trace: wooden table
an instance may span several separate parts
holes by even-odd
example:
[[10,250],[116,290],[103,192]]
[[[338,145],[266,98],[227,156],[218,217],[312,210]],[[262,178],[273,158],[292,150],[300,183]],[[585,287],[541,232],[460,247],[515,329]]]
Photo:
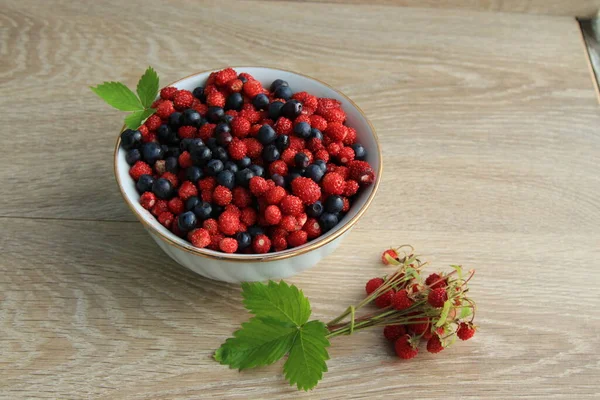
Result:
[[[285,2],[105,1],[63,1],[3,0],[0,13],[0,102],[3,112],[0,173],[0,398],[180,399],[197,398],[368,398],[372,397],[429,399],[490,398],[597,399],[600,395],[600,262],[600,115],[578,26],[573,17],[455,10],[435,10],[376,5]],[[456,262],[478,270],[471,293],[478,302],[480,331],[473,340],[456,345],[436,357],[425,353],[409,363],[398,361],[378,330],[334,340],[328,372],[316,391],[301,394],[284,382],[280,365],[239,373],[213,362],[211,354],[247,316],[241,305],[239,286],[209,281],[173,263],[152,241],[121,200],[112,175],[112,150],[123,115],[103,104],[88,88],[105,80],[122,80],[132,86],[149,63],[158,70],[164,83],[197,71],[229,65],[266,65],[300,71],[330,83],[352,97],[367,114],[380,134],[386,171],[376,201],[338,250],[316,267],[288,281],[300,286],[311,300],[316,318],[330,318],[361,298],[365,281],[386,271],[377,261],[384,246],[412,242],[438,270]]]

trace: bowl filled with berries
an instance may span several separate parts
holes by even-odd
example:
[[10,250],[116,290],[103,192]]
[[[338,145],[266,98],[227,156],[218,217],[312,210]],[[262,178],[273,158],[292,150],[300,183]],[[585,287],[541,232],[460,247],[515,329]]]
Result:
[[194,74],[163,88],[151,107],[156,111],[136,129],[123,129],[117,141],[115,151],[115,176],[124,200],[158,245],[176,262],[208,278],[228,282],[259,281],[289,277],[311,267],[333,251],[367,209],[375,196],[382,172],[382,155],[374,128],[360,109],[346,96],[323,82],[295,72],[263,67],[237,67]]

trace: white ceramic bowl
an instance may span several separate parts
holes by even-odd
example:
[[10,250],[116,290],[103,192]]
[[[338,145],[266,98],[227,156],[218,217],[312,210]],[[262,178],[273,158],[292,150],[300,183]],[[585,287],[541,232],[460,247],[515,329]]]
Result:
[[[346,96],[328,85],[313,78],[294,72],[263,67],[234,67],[238,73],[245,72],[249,73],[267,87],[277,78],[285,79],[294,91],[305,91],[319,97],[335,98],[340,101],[347,116],[347,125],[356,129],[358,141],[367,149],[367,160],[374,169],[376,176],[375,182],[361,192],[352,205],[349,211],[336,227],[320,237],[301,246],[283,251],[261,254],[228,254],[207,249],[196,248],[186,241],[176,236],[160,224],[153,215],[139,204],[139,195],[136,190],[134,181],[129,175],[129,166],[125,160],[125,152],[120,147],[120,139],[117,140],[115,151],[115,174],[118,186],[127,204],[155,241],[171,258],[183,266],[201,275],[216,280],[229,282],[260,281],[290,277],[314,265],[333,251],[366,210],[373,199],[379,185],[382,171],[382,163],[381,150],[373,127],[361,110]],[[203,85],[212,70],[188,76],[169,85],[192,91],[195,87]]]

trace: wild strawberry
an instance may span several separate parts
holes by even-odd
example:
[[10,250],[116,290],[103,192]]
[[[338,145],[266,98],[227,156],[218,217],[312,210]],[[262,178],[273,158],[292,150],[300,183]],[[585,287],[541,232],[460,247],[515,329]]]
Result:
[[170,172],[166,172],[161,175],[161,178],[167,179],[171,184],[174,187],[172,188],[177,188],[179,185],[179,181],[176,175]]
[[384,284],[384,280],[381,278],[377,277],[372,279],[368,281],[365,288],[367,295],[369,295],[379,288],[380,286]]
[[165,119],[169,117],[174,111],[175,113],[175,109],[172,102],[170,101],[162,101],[156,108],[156,115],[158,115],[161,119]]
[[227,187],[219,185],[214,190],[212,196],[214,204],[215,203],[218,205],[222,206],[226,206],[227,204],[231,203],[232,199],[232,193]]
[[391,303],[395,293],[393,289],[391,289],[379,295],[375,300],[375,304],[377,307],[382,308],[388,307]]
[[437,353],[441,352],[444,348],[438,335],[434,334],[429,339],[427,343],[427,351],[431,353]]
[[432,307],[439,308],[443,307],[446,300],[447,301],[448,300],[448,296],[445,288],[438,288],[430,290],[430,291],[428,295],[428,302]]
[[302,201],[299,197],[292,195],[286,195],[281,201],[280,206],[283,213],[287,215],[291,215],[296,216],[303,212],[304,208]]
[[154,165],[153,168],[154,171],[156,175],[161,175],[166,172],[166,161],[164,160],[157,160]]
[[290,145],[289,149],[295,150],[296,151],[300,151],[304,149],[305,147],[305,140],[299,137],[295,136],[290,136]]
[[295,217],[291,215],[284,215],[281,220],[279,226],[283,229],[288,232],[293,232],[298,230],[302,228],[302,225],[300,225]]
[[271,175],[276,174],[283,176],[287,175],[288,171],[288,167],[286,163],[284,161],[280,160],[275,160],[277,161],[272,162],[269,167],[269,172]]
[[274,236],[272,239],[272,245],[274,250],[277,251],[282,251],[288,248],[288,245],[286,237],[281,235],[279,236]]
[[211,191],[211,193],[216,186],[216,180],[214,177],[210,176],[205,178],[201,179],[197,182],[199,189],[203,191]]
[[206,104],[210,107],[219,107],[223,108],[225,105],[226,99],[224,95],[220,92],[215,92],[208,95],[206,100]]
[[193,166],[193,164],[190,153],[188,151],[184,151],[179,155],[178,160],[179,166],[184,169]]
[[346,164],[349,162],[354,160],[355,154],[354,150],[350,147],[343,147],[340,151],[337,156],[338,159],[341,164]]
[[210,244],[210,232],[203,228],[199,228],[193,230],[188,233],[187,237],[194,247],[203,248]]
[[425,283],[428,287],[429,285],[431,289],[444,288],[445,288],[447,284],[445,278],[441,275],[436,273],[432,273],[426,278]]
[[457,335],[460,339],[464,341],[469,339],[474,336],[476,329],[471,322],[462,322],[459,326],[457,331]]
[[340,108],[331,108],[320,114],[327,120],[328,124],[335,123],[340,123],[340,124],[344,122],[346,118],[346,115],[344,111]]
[[129,172],[130,176],[136,181],[143,175],[147,174],[148,175],[152,175],[152,168],[146,163],[142,161],[138,161],[130,168]]
[[166,200],[157,200],[151,210],[152,214],[157,217],[161,214],[165,212],[168,212],[168,204]]
[[299,115],[293,122],[294,128],[298,123],[302,122],[305,122],[310,125],[310,117],[306,115]]
[[343,144],[347,146],[350,146],[356,143],[357,137],[357,133],[355,129],[350,127],[347,127],[347,132],[346,136],[343,140]]
[[153,114],[146,120],[144,124],[150,131],[154,131],[158,129],[158,128],[162,123],[161,119],[158,115],[154,114]]
[[383,334],[386,339],[390,341],[394,342],[399,338],[404,335],[406,335],[406,330],[404,326],[402,325],[388,325],[384,327]]
[[212,203],[213,199],[213,192],[208,190],[202,190],[200,193],[200,197],[203,202]]
[[239,224],[239,218],[232,212],[225,211],[218,217],[219,226],[219,230],[226,235],[233,235],[238,232]]
[[293,126],[292,122],[288,119],[284,117],[280,117],[275,124],[273,128],[274,128],[278,135],[290,135],[292,134]]
[[[286,194],[286,192],[284,188],[279,186],[277,186],[273,188],[268,190],[265,194],[265,199],[268,205],[269,204],[275,205],[280,203],[280,202]],[[299,179],[298,177],[296,180]]]
[[252,194],[253,194],[258,197],[262,196],[263,195],[267,192],[268,188],[267,182],[264,178],[257,176],[255,176],[250,179],[249,184],[249,188]]
[[248,81],[255,80],[255,79],[251,74],[244,72],[243,72],[239,74],[240,79],[244,78],[244,79]]
[[237,78],[237,74],[233,68],[227,68],[216,72],[216,73],[214,77],[215,84],[218,86],[223,86],[225,85],[232,80],[236,79]]
[[293,232],[292,232],[287,236],[287,240],[289,247],[297,247],[302,245],[306,243],[308,237],[306,232],[302,230],[298,230]]
[[168,207],[171,212],[175,215],[177,215],[185,211],[185,207],[184,203],[181,198],[177,197],[175,197],[168,201]]
[[350,207],[350,202],[348,198],[346,197],[342,197],[343,204],[342,211],[342,212],[346,212],[349,211]]
[[278,225],[282,218],[282,214],[280,208],[275,205],[269,205],[265,210],[264,215],[266,222],[270,225]]
[[352,180],[347,180],[344,185],[344,189],[342,194],[347,197],[350,197],[354,195],[358,192],[359,186],[359,185],[356,181]]
[[315,137],[311,138],[310,138],[306,144],[307,148],[308,149],[312,152],[316,152],[325,148],[321,139]]
[[291,184],[293,193],[301,199],[304,204],[312,204],[319,200],[321,196],[321,189],[318,184],[309,178],[303,177],[299,177],[294,179]]
[[324,133],[334,141],[343,141],[347,134],[347,127],[342,124],[338,122],[328,122],[328,126]]
[[218,221],[213,218],[208,218],[210,219],[206,219],[203,223],[203,227],[208,233],[212,235],[218,233],[219,229]]
[[175,94],[173,98],[173,103],[176,109],[181,110],[188,108],[192,105],[194,98],[191,92],[186,90],[178,90]]
[[313,239],[320,236],[322,234],[322,230],[317,220],[313,218],[309,218],[303,226],[303,230],[305,230],[308,236],[308,239]]
[[328,124],[326,119],[319,115],[312,115],[308,118],[310,118],[310,122],[311,126],[317,129],[323,133],[326,129]]
[[231,124],[231,131],[234,136],[240,138],[245,138],[249,134],[251,126],[250,122],[245,118],[237,116],[232,119]]
[[411,359],[415,357],[418,353],[418,349],[411,339],[410,335],[403,335],[397,339],[394,346],[395,352],[398,357],[402,359]]
[[394,308],[398,310],[404,310],[411,307],[414,303],[408,296],[406,289],[402,289],[394,294],[394,296],[392,299],[391,303],[393,307]]
[[262,86],[259,81],[253,80],[248,80],[247,82],[243,84],[243,93],[250,98],[253,98],[258,94],[262,93],[262,89],[263,90]]
[[191,107],[203,116],[205,116],[208,110],[208,106],[204,104],[199,101],[195,101],[197,100],[196,98]]
[[298,224],[302,227],[307,221],[308,217],[306,213],[302,213],[294,217],[296,218]]
[[190,126],[182,126],[178,128],[177,134],[180,139],[190,139],[195,137],[197,132],[197,128]]
[[297,151],[290,148],[288,148],[281,153],[280,160],[284,161],[288,166],[295,166],[295,156],[297,152]]
[[228,93],[240,93],[243,87],[243,82],[239,79],[232,79],[226,83],[225,87]]
[[320,98],[318,99],[317,108],[315,112],[315,113],[321,115],[327,111],[325,110],[328,110],[334,108],[340,108],[341,104],[338,100],[329,98]]
[[234,138],[229,145],[227,149],[232,160],[240,160],[246,156],[247,150],[245,143],[241,140]]
[[219,233],[215,233],[210,236],[211,241],[209,245],[207,247],[212,250],[218,251],[221,248],[219,247],[221,240],[225,237],[223,234]]
[[177,88],[173,87],[166,87],[160,90],[160,96],[162,99],[169,100],[173,100],[174,97],[178,90]]
[[248,207],[252,201],[252,197],[249,191],[245,188],[238,186],[233,188],[232,195],[232,203],[241,209]]
[[336,141],[327,145],[327,150],[331,157],[332,156],[337,157],[343,147],[343,145]]
[[350,178],[357,181],[361,185],[365,186],[369,185],[374,182],[375,177],[374,172],[371,166],[367,162],[358,160],[355,160],[348,163],[348,167],[350,171]]
[[252,104],[249,104],[250,108],[245,108],[240,111],[238,115],[242,118],[246,118],[251,124],[255,124],[259,122],[261,119],[261,113],[258,111],[254,110]]
[[241,217],[241,211],[238,207],[233,204],[227,204],[224,209],[224,211],[229,211],[233,213],[239,218]]
[[219,242],[219,246],[220,250],[226,253],[234,253],[238,248],[238,243],[236,239],[232,238],[224,238]]
[[140,197],[140,203],[143,208],[147,210],[150,210],[156,203],[156,199],[157,201],[155,194],[151,192],[144,192]]
[[307,108],[315,110],[318,106],[318,98],[306,92],[297,92],[292,95],[292,99],[294,99],[299,101],[303,104],[303,108]]
[[159,223],[169,229],[173,223],[174,217],[173,213],[167,211],[159,214],[158,219]]
[[241,210],[240,218],[241,222],[249,226],[253,225],[256,223],[257,219],[257,213],[255,209],[251,207],[246,207]]
[[204,141],[206,141],[212,137],[216,126],[215,124],[206,123],[201,127],[200,128],[197,133],[198,137],[202,139]]
[[420,321],[420,322],[407,325],[407,329],[410,331],[414,334],[419,336],[422,335],[429,330],[430,326],[430,322],[428,317],[422,317],[412,321]]
[[390,258],[394,260],[399,261],[399,258],[397,252],[393,249],[389,249],[384,251],[381,257],[382,263],[385,265],[390,265],[390,260],[387,258]]
[[260,254],[267,253],[269,250],[271,246],[271,242],[269,238],[265,235],[264,234],[260,234],[255,236],[252,242],[252,247],[254,251],[256,254]]
[[246,152],[248,157],[252,159],[254,159],[261,156],[263,148],[263,146],[257,139],[253,138],[245,138],[244,141],[247,150]]
[[345,184],[344,180],[342,176],[335,172],[331,172],[326,174],[323,178],[321,183],[322,185],[323,191],[330,194],[339,195],[343,193]]
[[198,195],[198,191],[196,187],[193,183],[189,181],[184,181],[186,182],[183,182],[178,191],[178,193],[179,197],[185,201],[186,200],[193,196],[197,196]]
[[314,158],[317,160],[322,160],[326,162],[328,162],[330,158],[328,151],[323,149],[324,150],[319,150],[315,152]]

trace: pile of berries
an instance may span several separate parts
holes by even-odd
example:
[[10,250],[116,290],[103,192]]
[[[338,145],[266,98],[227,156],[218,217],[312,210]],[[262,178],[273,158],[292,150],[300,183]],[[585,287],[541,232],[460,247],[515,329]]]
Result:
[[[421,269],[424,265],[413,253],[412,246],[403,246],[399,248],[386,250],[382,255],[382,260],[385,265],[399,266],[398,270],[382,278],[378,277],[368,281],[365,288],[367,296],[358,306],[352,308],[327,324],[332,336],[351,333],[355,330],[373,326],[383,326],[383,336],[394,344],[394,350],[400,359],[411,359],[418,354],[420,341],[426,342],[426,350],[432,353],[438,353],[453,343],[456,339],[467,340],[475,335],[476,327],[473,323],[475,312],[475,302],[467,296],[468,289],[467,284],[475,272],[470,270],[464,277],[461,266],[452,266],[454,270],[448,274],[432,273],[422,280]],[[381,310],[362,318],[354,318],[354,314],[359,308],[372,303]],[[354,320],[344,323],[339,323],[351,314]],[[410,248],[409,252],[399,255],[403,247]]]
[[160,90],[160,98],[151,106],[157,110],[136,130],[126,129],[121,135],[121,146],[126,152],[126,160],[131,167],[129,173],[136,183],[141,205],[155,216],[161,224],[178,236],[189,240],[194,246],[232,253],[265,253],[300,246],[332,229],[348,211],[357,193],[375,180],[374,171],[366,160],[366,150],[357,140],[356,130],[344,124],[347,117],[338,100],[316,97],[306,92],[293,92],[288,83],[280,79],[274,80],[268,89],[247,73],[238,74],[231,67],[211,74],[204,85],[190,91],[167,87]]

